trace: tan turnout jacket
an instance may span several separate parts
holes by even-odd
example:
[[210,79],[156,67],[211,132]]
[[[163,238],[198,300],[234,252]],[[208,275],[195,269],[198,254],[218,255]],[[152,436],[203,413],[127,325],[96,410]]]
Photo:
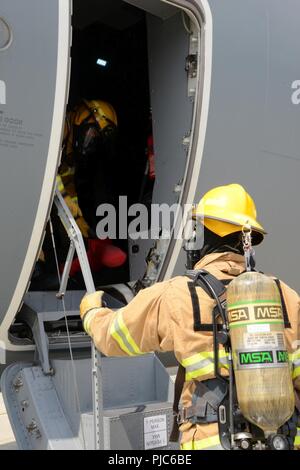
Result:
[[[181,406],[186,407],[191,406],[191,396],[195,386],[194,382],[214,378],[213,347],[212,332],[195,332],[191,297],[187,284],[191,280],[183,275],[157,284],[140,292],[128,305],[116,312],[106,308],[94,309],[86,316],[85,327],[94,340],[96,346],[104,355],[111,356],[137,355],[154,351],[174,351],[176,358],[186,368],[186,380],[181,398]],[[290,359],[293,364],[293,377],[296,389],[300,390],[300,345],[292,344],[300,338],[299,297],[295,291],[281,282],[283,294],[288,312],[291,328],[285,330]],[[220,280],[230,279],[244,272],[245,268],[243,256],[231,253],[219,253],[205,256],[195,267],[195,269],[204,268]],[[195,449],[211,449],[219,447],[218,429],[217,424],[195,425],[184,423],[180,429],[182,433],[181,444],[182,449],[190,450]],[[212,313],[215,302],[205,293],[201,287],[196,287],[197,293],[199,297],[202,323],[211,323]],[[225,353],[221,351],[220,360],[222,371],[226,375],[227,362]],[[300,444],[300,431],[296,439],[296,444]]]

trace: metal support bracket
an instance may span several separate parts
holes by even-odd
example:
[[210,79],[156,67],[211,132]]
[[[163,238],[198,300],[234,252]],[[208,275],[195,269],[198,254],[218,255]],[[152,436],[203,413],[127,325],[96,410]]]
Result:
[[71,240],[69,249],[65,264],[63,273],[61,278],[59,291],[57,294],[57,298],[61,299],[64,297],[67,287],[71,266],[76,249],[73,240]]
[[78,226],[63,198],[60,192],[56,188],[54,199],[54,203],[57,209],[59,217],[70,239],[70,247],[65,266],[58,295],[63,296],[66,289],[67,282],[71,267],[73,256],[76,250],[87,292],[91,293],[95,291],[95,287],[87,256],[85,247],[82,235]]
[[[49,357],[49,349],[55,349],[55,345],[50,345],[48,336],[45,330],[45,323],[58,321],[63,319],[65,316],[72,317],[78,315],[78,311],[70,310],[68,312],[60,311],[37,311],[25,303],[22,310],[22,319],[31,329],[36,347],[36,355],[41,365],[44,375],[52,375],[54,372],[51,365]],[[88,346],[90,341],[83,338],[77,344],[81,346]],[[59,348],[59,343],[56,347]]]

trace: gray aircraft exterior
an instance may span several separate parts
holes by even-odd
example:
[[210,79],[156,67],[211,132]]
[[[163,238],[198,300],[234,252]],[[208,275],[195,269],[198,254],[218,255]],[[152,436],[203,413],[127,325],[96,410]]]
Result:
[[[78,28],[95,20],[125,29],[143,14],[147,30],[149,85],[155,147],[156,177],[152,202],[159,204],[192,204],[211,187],[236,182],[245,186],[254,197],[258,210],[258,218],[268,232],[265,243],[257,251],[258,269],[275,274],[299,291],[299,265],[298,240],[299,236],[300,88],[300,67],[298,47],[300,24],[300,3],[295,0],[123,0],[42,0],[0,0],[0,295],[0,363],[8,365],[2,379],[2,388],[18,445],[25,449],[87,448],[136,449],[167,448],[171,422],[172,381],[157,356],[152,355],[131,359],[105,359],[96,384],[92,379],[89,340],[83,332],[72,339],[72,346],[76,352],[74,364],[69,357],[68,339],[45,333],[44,324],[64,316],[61,302],[54,293],[29,291],[31,277],[42,246],[44,232],[54,197],[57,171],[60,162],[63,130],[69,91],[71,67],[70,50],[72,37],[71,18]],[[185,259],[181,241],[172,236],[167,243],[148,240],[129,240],[130,281],[134,282],[150,274],[146,259],[152,249],[151,283],[184,272]],[[32,330],[32,338],[20,338],[11,327],[17,314]],[[66,293],[67,315],[78,316],[78,305],[83,292]],[[151,420],[155,416],[161,424],[158,440],[151,433]],[[124,284],[116,287],[128,301],[133,294]],[[98,390],[101,410],[96,419],[93,409],[97,400],[94,387]],[[110,297],[111,307],[118,307],[118,301]],[[130,393],[132,382],[137,384],[135,393]],[[34,349],[38,352],[32,365]],[[120,379],[124,386],[120,394]],[[74,388],[74,370],[77,378]]]

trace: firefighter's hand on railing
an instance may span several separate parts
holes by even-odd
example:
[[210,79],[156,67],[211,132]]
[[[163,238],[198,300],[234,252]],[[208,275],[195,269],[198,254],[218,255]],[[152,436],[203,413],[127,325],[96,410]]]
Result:
[[97,291],[91,294],[86,294],[83,298],[80,305],[80,315],[82,319],[85,317],[88,312],[94,309],[104,307],[107,305],[102,300],[104,293],[103,291]]
[[89,334],[91,334],[90,329],[90,325],[93,318],[97,315],[97,311],[102,308],[106,308],[106,304],[103,300],[104,291],[97,291],[90,294],[86,294],[83,298],[80,305],[80,314],[83,324],[84,330]]

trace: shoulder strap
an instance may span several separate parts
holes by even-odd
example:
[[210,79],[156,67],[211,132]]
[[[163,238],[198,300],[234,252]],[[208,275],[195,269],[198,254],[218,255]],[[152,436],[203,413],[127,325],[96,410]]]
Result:
[[[202,324],[201,319],[201,314],[199,300],[196,290],[196,286],[200,286],[211,298],[215,299],[215,295],[219,299],[221,303],[225,301],[225,297],[226,289],[224,284],[227,284],[227,280],[224,282],[218,279],[210,273],[204,270],[200,270],[196,271],[187,271],[186,275],[193,281],[188,283],[188,287],[190,292],[193,309],[194,323],[194,331],[213,331],[213,324]],[[218,325],[217,328],[221,329],[223,325]]]
[[195,282],[188,282],[188,288],[190,293],[192,304],[193,309],[194,325],[194,331],[201,331],[201,327],[203,326],[201,323],[201,314],[199,300],[196,290],[196,286]]
[[282,306],[283,316],[284,320],[284,324],[285,328],[291,328],[291,325],[289,320],[288,313],[286,305],[284,298],[282,289],[281,284],[279,279],[274,279],[278,288],[280,295]]

